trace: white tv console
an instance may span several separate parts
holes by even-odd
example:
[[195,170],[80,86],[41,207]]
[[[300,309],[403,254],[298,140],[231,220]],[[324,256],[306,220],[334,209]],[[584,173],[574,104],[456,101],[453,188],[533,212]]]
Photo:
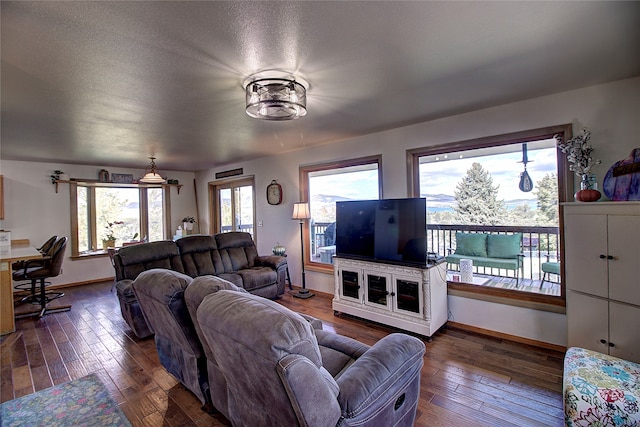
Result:
[[430,342],[433,334],[446,323],[448,315],[446,278],[446,263],[442,262],[436,265],[429,264],[423,268],[355,260],[344,258],[334,257],[334,268],[335,288],[332,304],[335,314],[345,313],[426,336]]

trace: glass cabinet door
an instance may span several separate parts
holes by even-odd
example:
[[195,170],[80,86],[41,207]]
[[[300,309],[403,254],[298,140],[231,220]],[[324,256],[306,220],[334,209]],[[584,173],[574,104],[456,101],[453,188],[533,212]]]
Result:
[[420,313],[420,283],[412,280],[396,279],[396,299],[397,309],[414,313]]
[[370,303],[386,307],[388,306],[388,298],[389,292],[387,287],[390,281],[388,277],[379,275],[367,274],[366,279],[367,303]]
[[341,270],[341,291],[343,296],[348,298],[359,299],[360,284],[359,280],[360,272],[357,271]]

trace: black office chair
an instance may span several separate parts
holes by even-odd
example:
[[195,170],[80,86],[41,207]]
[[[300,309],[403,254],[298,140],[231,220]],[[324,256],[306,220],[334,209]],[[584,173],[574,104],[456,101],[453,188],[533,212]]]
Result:
[[[57,235],[53,235],[53,236],[43,243],[43,245],[36,249],[44,256],[51,255],[50,252],[54,245],[57,240]],[[27,260],[19,260],[12,263],[12,270],[17,271],[24,268],[24,264],[25,264]]]
[[[39,311],[35,313],[28,313],[25,315],[32,315],[37,314],[41,317],[48,312],[68,311],[71,307],[70,305],[48,308],[47,303],[64,296],[64,292],[46,292],[46,279],[58,276],[61,272],[67,241],[67,237],[59,237],[51,250],[52,255],[41,258],[26,261],[24,269],[13,272],[13,280],[29,280],[31,283],[31,294],[22,300],[25,302],[30,302],[41,305]],[[18,315],[15,317],[20,317],[23,315]]]

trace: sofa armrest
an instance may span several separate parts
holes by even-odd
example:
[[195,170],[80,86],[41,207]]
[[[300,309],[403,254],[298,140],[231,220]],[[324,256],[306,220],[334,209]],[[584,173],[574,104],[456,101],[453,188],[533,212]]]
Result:
[[425,349],[424,343],[417,338],[402,333],[394,333],[383,338],[375,344],[344,371],[337,381],[340,388],[339,402],[343,412],[348,418],[357,417],[370,410],[378,400],[383,399],[390,400],[419,377],[422,366]]
[[[303,356],[295,354],[288,354],[278,361],[277,371],[301,426],[336,426],[341,417],[341,409],[336,398],[339,392],[337,384],[326,370],[313,364],[310,360]],[[271,410],[278,410],[276,406]]]
[[115,287],[118,294],[125,296],[133,296],[135,299],[135,295],[132,286],[133,280],[129,279],[123,279],[116,282]]
[[323,324],[321,320],[309,315],[302,313],[297,312],[299,315],[309,322],[314,330],[323,330]]
[[274,270],[278,270],[287,264],[287,261],[285,257],[281,256],[273,255],[268,256],[260,256],[256,257],[256,264],[260,266],[265,266],[273,268]]

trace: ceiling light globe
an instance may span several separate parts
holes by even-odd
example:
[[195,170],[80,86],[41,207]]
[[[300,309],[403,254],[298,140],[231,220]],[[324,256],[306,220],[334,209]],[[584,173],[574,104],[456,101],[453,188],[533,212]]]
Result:
[[280,121],[285,120],[291,120],[305,116],[307,112],[306,105],[306,88],[301,84],[294,80],[283,78],[263,78],[252,81],[246,85],[246,113],[251,117],[259,119]]

